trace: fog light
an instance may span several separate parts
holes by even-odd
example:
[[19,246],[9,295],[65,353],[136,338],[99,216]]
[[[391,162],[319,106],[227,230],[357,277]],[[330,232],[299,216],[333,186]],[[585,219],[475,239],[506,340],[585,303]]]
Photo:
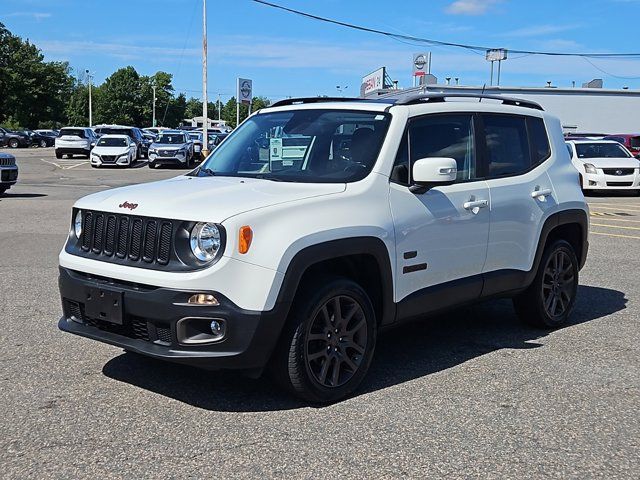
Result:
[[210,324],[211,333],[216,337],[220,337],[224,335],[224,324],[220,322],[217,320],[212,320]]
[[213,295],[209,294],[196,294],[191,296],[188,300],[188,304],[201,305],[218,306],[219,304],[218,300]]

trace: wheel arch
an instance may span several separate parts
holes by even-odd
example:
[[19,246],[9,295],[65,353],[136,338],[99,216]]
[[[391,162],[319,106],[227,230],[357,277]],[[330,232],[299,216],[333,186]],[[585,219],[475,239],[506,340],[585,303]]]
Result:
[[380,325],[391,324],[395,319],[395,304],[393,300],[393,277],[389,252],[385,244],[379,237],[354,237],[328,241],[312,245],[304,248],[295,254],[289,263],[277,299],[277,303],[291,305],[301,285],[309,278],[323,273],[338,274],[352,279],[361,285],[369,295],[376,311],[377,320]]

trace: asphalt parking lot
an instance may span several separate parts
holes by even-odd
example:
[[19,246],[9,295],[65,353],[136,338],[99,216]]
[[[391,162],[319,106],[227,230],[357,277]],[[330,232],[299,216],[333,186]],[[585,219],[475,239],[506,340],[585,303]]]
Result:
[[2,478],[254,478],[258,477],[341,478],[637,478],[640,467],[640,307],[637,282],[640,259],[640,198],[633,196],[591,197],[590,255],[581,276],[579,300],[570,326],[553,332],[535,330],[518,323],[509,300],[482,304],[403,327],[381,337],[372,369],[357,396],[327,407],[310,408],[277,390],[267,379],[251,380],[226,372],[208,372],[146,359],[109,346],[58,331],[57,255],[66,238],[72,204],[80,196],[111,187],[171,177],[182,173],[178,170],[151,170],[143,163],[132,169],[92,169],[83,158],[56,160],[52,149],[14,150],[20,169],[19,183],[0,200],[0,309],[2,316],[0,374],[0,465]]

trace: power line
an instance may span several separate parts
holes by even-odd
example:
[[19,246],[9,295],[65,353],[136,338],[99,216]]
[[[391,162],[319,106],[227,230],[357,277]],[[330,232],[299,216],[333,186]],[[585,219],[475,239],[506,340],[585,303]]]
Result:
[[[263,0],[251,0],[253,2],[315,20],[365,32],[372,33],[385,36],[389,38],[406,40],[430,45],[455,47],[475,51],[484,51],[492,49],[493,47],[448,42],[394,33],[336,20],[307,13]],[[511,53],[533,55],[564,57],[603,58],[623,58],[640,57],[640,53],[580,53],[560,52],[506,49]]]

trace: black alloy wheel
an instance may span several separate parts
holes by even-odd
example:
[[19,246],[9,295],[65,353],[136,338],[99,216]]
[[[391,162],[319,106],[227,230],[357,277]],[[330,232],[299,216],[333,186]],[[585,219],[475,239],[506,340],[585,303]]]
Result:
[[575,294],[575,279],[573,265],[569,257],[568,253],[562,250],[556,250],[549,258],[543,274],[542,287],[542,294],[544,301],[544,307],[547,314],[553,318],[561,317],[568,309]]
[[277,382],[300,398],[315,403],[325,403],[337,401],[351,394],[363,380],[371,363],[375,348],[377,329],[376,314],[367,293],[359,284],[348,278],[318,275],[314,280],[306,280],[299,288],[270,363],[270,370]]
[[351,297],[343,295],[338,295],[328,300],[317,312],[311,323],[307,334],[304,354],[307,367],[317,382],[325,387],[332,388],[344,385],[354,376],[361,364],[367,347],[367,323],[363,309],[357,301]]
[[567,322],[575,304],[578,292],[579,276],[579,269],[577,257],[571,244],[564,240],[557,240],[545,249],[536,274],[532,283],[526,290],[512,299],[519,318],[536,327],[549,328],[558,328]]
[[39,142],[39,146],[42,148],[46,148],[47,147],[47,143],[45,139],[41,139]]
[[18,148],[19,146],[19,142],[18,140],[14,138],[9,140],[9,146],[12,148]]

